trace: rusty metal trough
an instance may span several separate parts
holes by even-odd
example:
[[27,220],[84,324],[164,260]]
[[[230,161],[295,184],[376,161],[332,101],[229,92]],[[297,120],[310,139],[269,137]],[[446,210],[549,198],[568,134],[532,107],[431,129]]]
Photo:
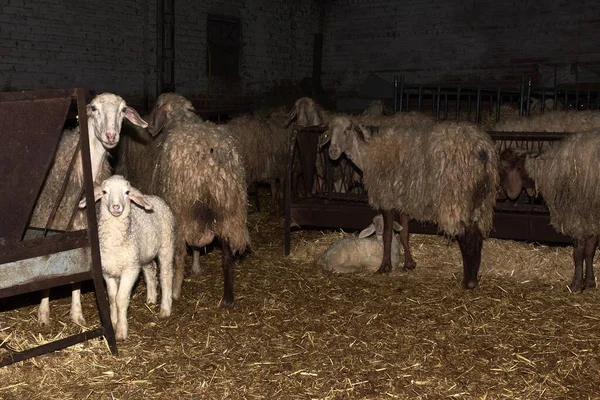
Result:
[[[67,113],[72,102],[76,102],[80,123],[80,143],[88,143],[88,135],[84,89],[0,93],[0,149],[0,175],[2,179],[0,194],[0,298],[4,302],[10,302],[12,296],[93,279],[101,323],[100,327],[29,349],[17,352],[10,350],[10,346],[2,346],[9,351],[9,355],[0,360],[0,367],[70,346],[92,338],[103,336],[107,339],[111,352],[117,353],[115,338],[110,319],[107,296],[102,277],[96,215],[93,207],[86,210],[87,229],[75,231],[52,231],[47,229],[58,207],[74,165],[72,161],[67,174],[61,191],[45,229],[39,229],[29,226],[30,217],[53,160],[61,136]],[[81,148],[85,195],[88,203],[93,204],[93,185],[91,171],[89,146],[76,146],[73,160]],[[75,213],[77,204],[73,204],[72,208]]]

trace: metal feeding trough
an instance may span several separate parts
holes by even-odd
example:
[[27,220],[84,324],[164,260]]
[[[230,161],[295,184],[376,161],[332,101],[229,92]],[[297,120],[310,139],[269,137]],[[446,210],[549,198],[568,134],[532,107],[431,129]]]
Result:
[[[0,360],[2,366],[60,349],[104,335],[113,354],[117,353],[114,333],[110,319],[107,295],[103,284],[95,209],[89,206],[86,210],[87,229],[74,231],[48,230],[64,195],[69,177],[73,173],[74,161],[81,147],[83,174],[83,188],[88,204],[94,204],[89,146],[77,146],[52,212],[45,227],[31,227],[28,223],[55,155],[69,108],[75,101],[80,123],[80,143],[88,143],[88,134],[84,89],[26,92],[0,93],[0,150],[0,247],[0,298],[4,302],[10,302],[12,296],[92,279],[98,305],[101,323],[100,327],[32,348],[17,352],[10,350],[10,346],[2,346],[10,353]],[[74,216],[77,206],[75,202],[71,207]]]

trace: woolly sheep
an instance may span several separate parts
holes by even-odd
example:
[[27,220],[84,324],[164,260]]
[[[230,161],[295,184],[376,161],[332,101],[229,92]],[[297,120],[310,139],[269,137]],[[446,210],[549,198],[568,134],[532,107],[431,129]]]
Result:
[[[158,261],[160,272],[161,298],[160,317],[167,317],[171,314],[173,273],[174,240],[175,222],[173,214],[166,203],[159,197],[145,195],[132,186],[126,179],[119,175],[114,175],[95,188],[94,195],[95,201],[101,200],[98,222],[99,238],[103,275],[107,286],[110,308],[111,321],[116,330],[115,336],[117,340],[126,340],[128,330],[127,313],[132,289],[142,269],[147,283],[147,303],[154,304],[157,300],[156,267],[155,260]],[[84,208],[86,204],[85,197],[79,204],[79,208]]]
[[[237,143],[237,147],[240,151],[244,164],[244,168],[248,185],[254,185],[264,181],[270,184],[272,205],[274,212],[279,206],[279,192],[277,188],[277,180],[283,181],[285,174],[289,134],[285,128],[267,119],[262,119],[247,114],[233,119],[226,124],[227,134],[233,136]],[[257,209],[259,208],[257,201]]]
[[[576,292],[596,286],[593,267],[593,260],[600,235],[600,171],[597,167],[597,163],[600,158],[600,128],[590,132],[573,134],[540,153],[520,149],[510,148],[503,151],[500,156],[501,174],[501,187],[511,199],[516,199],[523,188],[535,189],[541,194],[550,212],[551,225],[559,232],[574,239],[573,257],[575,270],[569,289]],[[586,265],[585,277],[583,273],[583,264],[584,260]]]
[[[224,293],[221,304],[225,306],[233,304],[233,256],[237,253],[243,253],[250,243],[247,221],[247,194],[245,173],[242,160],[233,138],[224,127],[202,121],[196,114],[191,102],[179,94],[166,93],[159,96],[152,112],[152,120],[148,130],[153,136],[161,132],[166,136],[156,160],[151,192],[165,199],[175,214],[177,222],[176,233],[175,271],[173,296],[176,300],[180,297],[185,268],[184,261],[187,245],[200,248],[212,242],[215,236],[219,238],[221,245],[224,282]],[[199,265],[194,265],[193,272],[199,273]]]
[[[139,117],[137,112],[124,101],[120,96],[109,93],[103,93],[95,97],[86,107],[87,113],[92,176],[93,182],[100,182],[112,173],[107,158],[107,150],[114,148],[119,142],[121,126],[124,117],[136,125],[144,126],[148,125]],[[48,175],[45,181],[30,220],[30,227],[45,228],[66,176],[71,157],[77,146],[79,139],[79,127],[72,130],[64,131]],[[79,198],[83,185],[83,174],[80,151],[78,152],[73,171],[69,178],[69,182],[54,219],[49,223],[49,228],[61,230],[74,230],[85,229],[87,225],[83,212],[76,212],[72,227],[68,226],[73,209]],[[74,285],[70,315],[72,320],[77,324],[84,325],[85,321],[82,312],[79,285]],[[38,324],[45,325],[49,323],[49,291],[44,289],[40,306],[38,310]]]
[[373,100],[369,105],[362,113],[363,116],[372,116],[374,117],[388,115],[392,114],[391,109],[390,111],[382,100]]
[[[347,273],[365,269],[373,272],[377,270],[382,263],[383,245],[383,219],[382,215],[378,215],[373,218],[373,222],[367,227],[360,232],[358,238],[354,237],[349,237],[338,240],[327,249],[317,260],[317,266],[329,271],[341,273]],[[394,234],[391,244],[391,251],[392,269],[398,268],[399,260],[400,246]],[[395,220],[393,226],[396,231],[400,232],[402,228]],[[376,237],[370,237],[374,232]]]
[[475,288],[478,283],[478,276],[483,240],[491,229],[496,190],[498,182],[497,157],[492,140],[475,125],[464,122],[441,122],[426,130],[418,127],[398,129],[369,139],[368,130],[346,117],[339,117],[330,122],[329,157],[336,160],[344,152],[363,172],[363,181],[368,193],[370,206],[382,211],[384,222],[384,257],[378,273],[391,271],[391,247],[393,212],[398,211],[417,220],[437,223],[439,229],[447,235],[457,239],[463,256],[463,284],[465,288]]

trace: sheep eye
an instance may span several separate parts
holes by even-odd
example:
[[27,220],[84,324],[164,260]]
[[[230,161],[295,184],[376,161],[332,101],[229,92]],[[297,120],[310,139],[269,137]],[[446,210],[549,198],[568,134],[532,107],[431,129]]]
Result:
[[129,189],[128,191],[127,189],[125,192],[125,195],[129,195],[130,193]]
[[93,105],[91,105],[90,109],[92,110],[90,111],[95,111],[98,109]]
[[102,190],[103,195],[104,194],[107,194],[107,191],[106,190]]
[[123,114],[124,113],[127,111],[127,107],[124,107],[122,110]]

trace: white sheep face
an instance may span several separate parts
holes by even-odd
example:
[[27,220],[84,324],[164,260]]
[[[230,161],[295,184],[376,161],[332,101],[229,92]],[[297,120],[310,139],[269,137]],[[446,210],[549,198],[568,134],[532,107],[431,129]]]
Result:
[[330,127],[329,131],[324,134],[325,136],[324,142],[330,141],[329,151],[329,156],[332,160],[336,160],[344,153],[348,154],[352,146],[352,143],[356,134],[352,131],[352,122],[347,117],[336,117],[330,122],[329,127]]
[[125,210],[129,211],[130,205],[130,197],[131,186],[129,182],[124,179],[107,179],[102,184],[102,206],[105,207],[110,214],[116,217],[122,216]]
[[147,124],[133,108],[129,107],[121,97],[110,93],[104,93],[95,97],[87,106],[88,125],[95,136],[101,143],[105,149],[113,149],[118,143],[120,138],[120,134],[123,118],[126,118],[134,124],[146,128]]

